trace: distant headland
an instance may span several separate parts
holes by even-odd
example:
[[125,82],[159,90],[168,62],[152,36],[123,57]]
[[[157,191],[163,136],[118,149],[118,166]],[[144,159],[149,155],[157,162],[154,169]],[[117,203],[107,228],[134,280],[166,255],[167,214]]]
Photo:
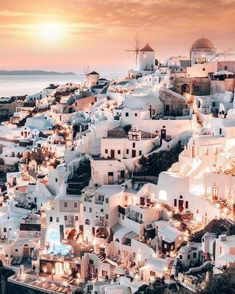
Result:
[[53,71],[35,70],[0,70],[0,75],[76,75],[75,73],[71,72],[59,72]]

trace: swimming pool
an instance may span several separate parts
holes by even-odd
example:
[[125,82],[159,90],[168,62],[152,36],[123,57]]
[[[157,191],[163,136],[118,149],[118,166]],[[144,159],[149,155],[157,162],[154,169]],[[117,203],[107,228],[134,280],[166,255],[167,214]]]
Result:
[[70,245],[65,244],[61,243],[60,238],[60,236],[59,231],[55,230],[48,230],[47,235],[47,241],[49,244],[48,253],[57,255],[58,254],[65,255],[69,253],[72,248]]

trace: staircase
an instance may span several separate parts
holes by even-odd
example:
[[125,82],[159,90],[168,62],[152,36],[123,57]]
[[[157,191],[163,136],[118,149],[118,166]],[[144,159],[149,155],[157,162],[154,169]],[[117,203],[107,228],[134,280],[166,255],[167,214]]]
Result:
[[101,253],[100,253],[97,255],[101,262],[104,262],[105,260],[105,258],[103,254]]

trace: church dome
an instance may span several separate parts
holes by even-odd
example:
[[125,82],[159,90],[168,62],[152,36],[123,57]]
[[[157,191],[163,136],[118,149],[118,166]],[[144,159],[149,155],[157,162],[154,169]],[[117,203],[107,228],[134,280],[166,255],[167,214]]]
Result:
[[213,42],[206,38],[202,37],[203,38],[197,39],[193,44],[192,43],[191,50],[202,50],[211,51],[215,51],[216,48],[215,47],[213,43]]

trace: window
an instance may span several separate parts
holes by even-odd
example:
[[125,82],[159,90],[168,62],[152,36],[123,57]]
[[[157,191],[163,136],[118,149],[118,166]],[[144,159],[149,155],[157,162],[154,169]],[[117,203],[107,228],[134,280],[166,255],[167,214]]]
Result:
[[[160,200],[164,200],[167,201],[167,194],[165,190],[160,190],[159,193],[159,198]],[[177,205],[176,203],[175,206]]]
[[185,201],[185,208],[188,209],[188,201]]
[[179,255],[179,258],[182,259],[182,255]]
[[89,210],[90,214],[92,212],[92,208],[90,206]]
[[55,178],[55,182],[58,182],[58,178]]
[[100,208],[100,212],[103,212],[105,210],[101,209]]
[[8,229],[4,228],[4,232],[7,232],[7,230]]
[[106,215],[106,219],[109,219],[109,215],[107,213]]
[[129,117],[129,113],[127,111],[125,114],[126,117]]
[[64,219],[66,222],[68,218],[67,219],[67,215],[66,216],[65,214]]
[[105,153],[107,154],[108,153],[108,149],[105,149]]
[[74,208],[77,208],[78,207],[78,203],[76,201],[74,204]]
[[176,208],[177,204],[177,199],[174,199],[174,205]]
[[109,199],[107,197],[106,199],[106,204],[110,203],[109,202]]
[[75,221],[78,221],[78,216],[75,216]]
[[135,148],[135,143],[133,143],[133,148]]
[[188,256],[187,257],[189,261],[190,258],[190,254],[188,254]]
[[84,205],[83,209],[84,213],[86,211],[86,207]]
[[94,262],[94,261],[90,259],[89,262],[89,264],[92,264],[93,266]]
[[56,217],[56,222],[59,222],[59,217]]
[[64,208],[67,208],[67,202],[64,202]]
[[129,149],[126,149],[126,154],[129,154]]
[[205,71],[205,68],[201,69],[204,71]]
[[118,150],[118,154],[121,154],[121,150]]
[[195,251],[193,254],[193,258],[197,258],[197,253]]
[[142,151],[140,150],[139,152],[139,156],[141,156],[142,155]]
[[15,252],[18,252],[18,249],[15,249]]
[[53,217],[50,217],[50,222],[53,222]]
[[137,115],[139,114],[135,113],[135,117],[139,116]]

